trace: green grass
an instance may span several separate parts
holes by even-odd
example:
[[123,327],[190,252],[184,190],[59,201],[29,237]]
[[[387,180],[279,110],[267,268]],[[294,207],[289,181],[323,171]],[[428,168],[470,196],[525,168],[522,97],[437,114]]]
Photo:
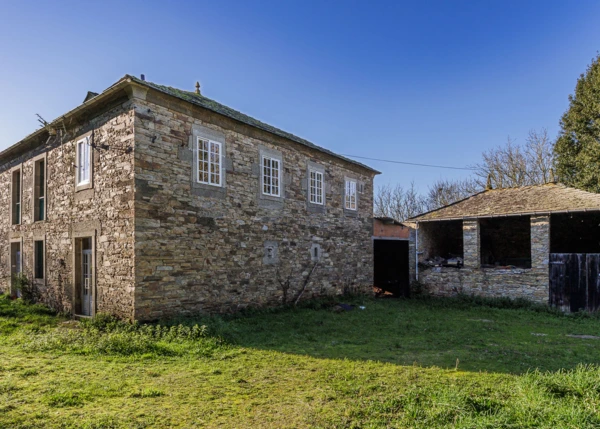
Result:
[[560,315],[522,302],[476,300],[464,298],[445,300],[381,300],[354,298],[348,300],[367,309],[340,313],[331,312],[327,303],[310,304],[313,308],[278,309],[235,316],[175,320],[156,325],[129,325],[104,317],[85,323],[69,322],[41,306],[32,306],[0,297],[0,428],[100,428],[189,427],[240,428],[250,427],[381,428],[450,428],[575,428],[600,427],[600,352],[600,340],[572,338],[568,334],[600,335],[600,320],[593,317]]

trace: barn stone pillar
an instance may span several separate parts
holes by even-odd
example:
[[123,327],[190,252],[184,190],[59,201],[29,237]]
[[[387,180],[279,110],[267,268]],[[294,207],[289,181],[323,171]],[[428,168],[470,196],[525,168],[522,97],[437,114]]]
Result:
[[416,231],[414,228],[410,228],[409,237],[409,278],[412,283],[416,278]]
[[543,216],[531,216],[530,220],[531,228],[531,259],[532,269],[548,270],[550,247],[550,216],[545,215]]
[[480,227],[478,218],[473,220],[463,220],[463,240],[464,262],[464,266],[470,268],[478,268],[480,265]]

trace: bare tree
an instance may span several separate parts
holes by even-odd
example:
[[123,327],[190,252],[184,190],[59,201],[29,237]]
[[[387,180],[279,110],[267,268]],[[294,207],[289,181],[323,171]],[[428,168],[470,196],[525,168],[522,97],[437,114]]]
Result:
[[524,186],[548,183],[552,180],[553,152],[553,143],[548,136],[547,129],[539,131],[531,130],[524,145],[518,145],[509,138],[506,145],[483,152],[482,157],[482,162],[474,166],[474,175],[462,180],[441,179],[430,186],[426,195],[419,194],[415,188],[414,182],[407,188],[397,185],[387,185],[379,187],[374,198],[375,215],[390,217],[402,221],[421,213],[453,203],[485,189],[489,178],[493,188],[500,188]]
[[439,180],[429,187],[426,202],[428,210],[433,210],[446,205],[456,202],[480,191],[483,189],[475,179],[471,178],[469,178],[462,180],[455,180],[441,179]]
[[506,145],[485,151],[482,155],[482,162],[475,165],[475,179],[480,187],[485,187],[490,176],[492,188],[502,188],[524,186],[547,183],[551,180],[550,173],[553,163],[553,144],[548,136],[546,128],[539,131],[531,130],[524,145],[517,145],[509,137]]
[[374,204],[375,216],[390,217],[401,221],[426,211],[427,207],[426,198],[418,193],[413,182],[409,188],[405,188],[398,184],[394,186],[386,185],[378,187],[374,200]]
[[529,168],[528,173],[532,184],[540,184],[547,183],[554,180],[552,170],[554,163],[554,142],[549,138],[546,128],[539,131],[531,130],[526,141],[526,150]]

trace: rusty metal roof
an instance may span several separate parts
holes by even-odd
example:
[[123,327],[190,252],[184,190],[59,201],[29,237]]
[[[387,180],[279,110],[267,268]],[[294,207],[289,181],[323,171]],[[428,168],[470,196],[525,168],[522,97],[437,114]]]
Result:
[[455,220],[473,218],[559,213],[594,211],[600,211],[600,194],[588,192],[554,183],[521,187],[486,190],[454,203],[414,217],[408,220],[419,222],[445,220]]

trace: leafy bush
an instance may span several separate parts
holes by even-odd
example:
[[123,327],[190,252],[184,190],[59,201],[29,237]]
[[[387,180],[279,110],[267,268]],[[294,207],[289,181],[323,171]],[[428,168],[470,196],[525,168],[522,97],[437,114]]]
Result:
[[14,275],[13,278],[13,283],[15,287],[20,294],[22,300],[29,302],[34,302],[35,296],[35,291],[34,287],[30,282],[26,275],[22,272]]

